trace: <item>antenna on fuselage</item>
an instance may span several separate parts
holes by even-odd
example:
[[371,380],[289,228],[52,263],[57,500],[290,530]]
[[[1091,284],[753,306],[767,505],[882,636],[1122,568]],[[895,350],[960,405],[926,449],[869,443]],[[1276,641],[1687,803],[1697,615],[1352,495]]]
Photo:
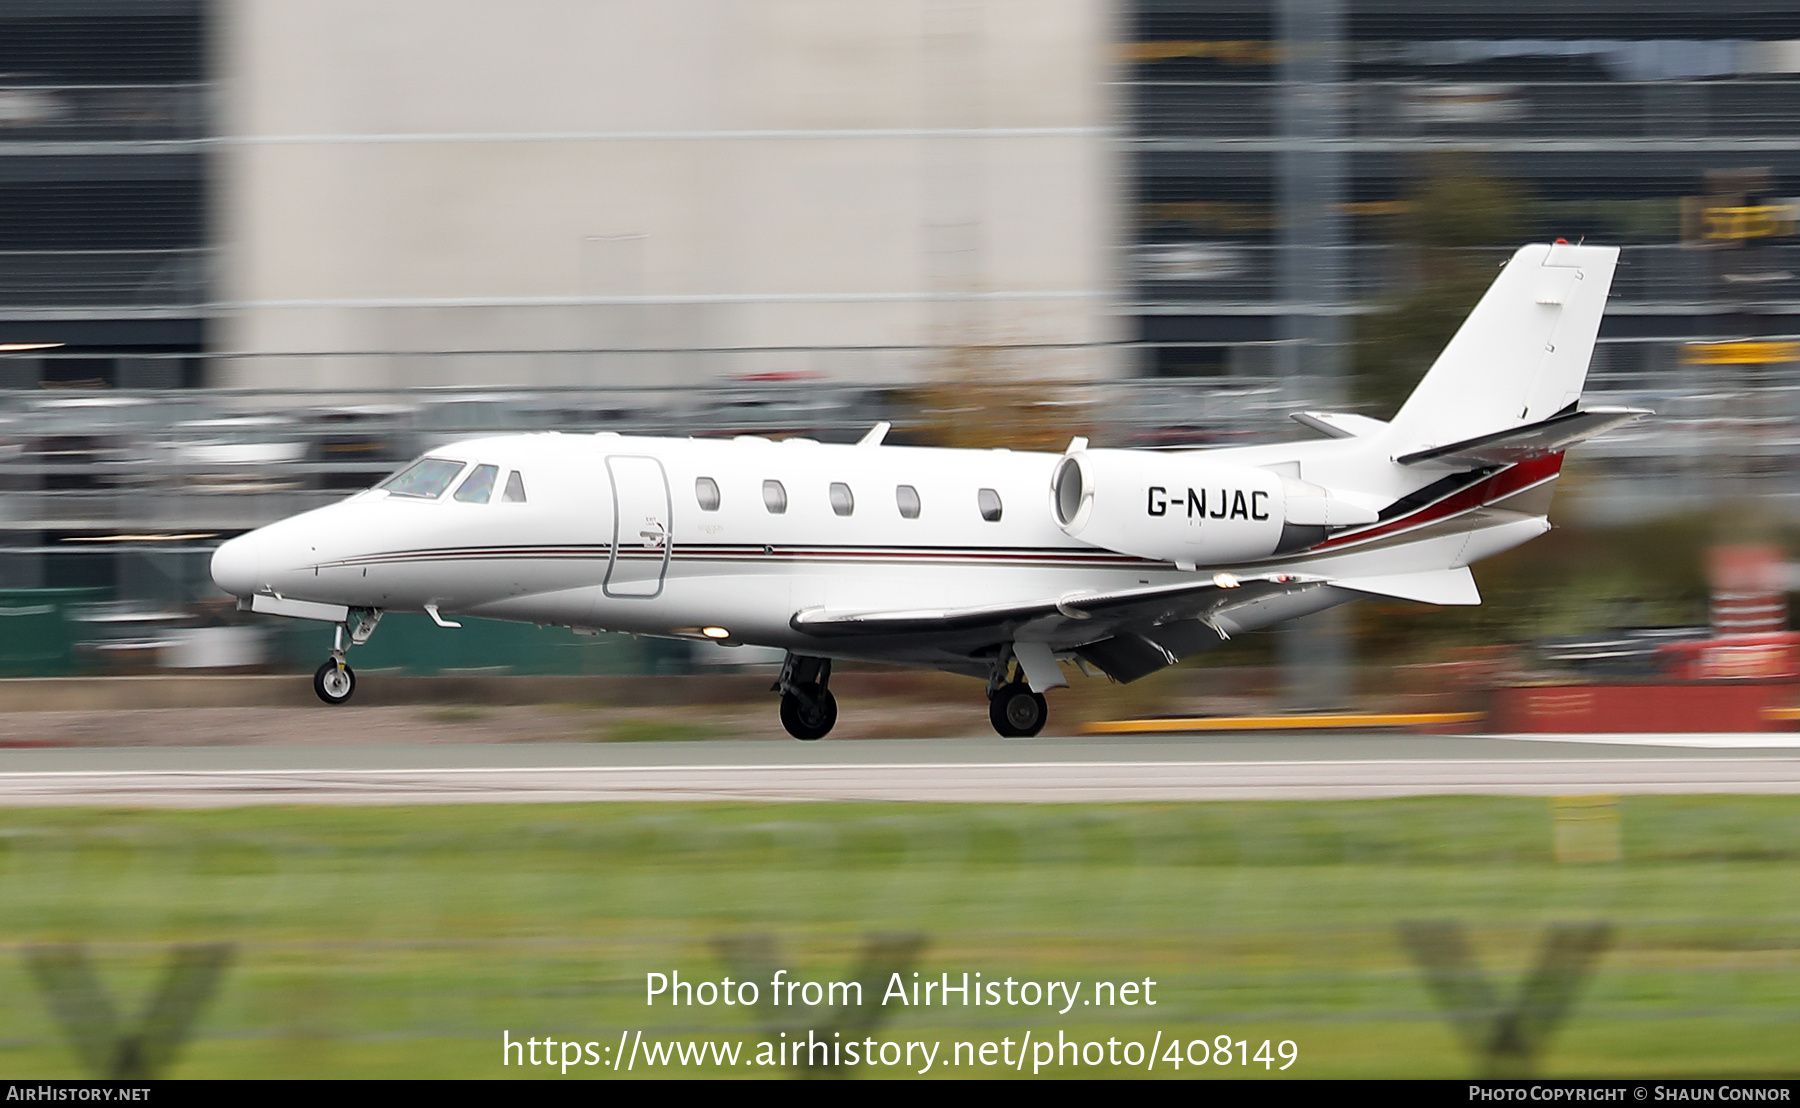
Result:
[[873,447],[881,445],[887,433],[891,428],[891,423],[887,421],[882,421],[877,423],[857,442],[856,446]]

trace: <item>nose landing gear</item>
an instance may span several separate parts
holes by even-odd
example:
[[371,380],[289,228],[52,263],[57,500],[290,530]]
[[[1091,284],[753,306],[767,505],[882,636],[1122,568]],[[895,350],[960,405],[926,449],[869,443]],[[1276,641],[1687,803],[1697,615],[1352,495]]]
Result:
[[772,691],[781,692],[780,717],[784,727],[792,736],[803,741],[812,741],[822,738],[832,730],[837,718],[836,700],[828,687],[831,665],[830,659],[796,655],[789,653]]
[[314,676],[314,689],[321,700],[330,705],[341,705],[349,700],[354,691],[355,683],[354,671],[340,660],[334,650],[334,656],[319,667]]
[[335,706],[341,705],[349,701],[355,690],[355,674],[346,661],[348,647],[366,642],[372,634],[382,615],[381,610],[357,608],[350,613],[355,622],[335,625],[333,646],[328,659],[314,674],[314,691],[324,703]]

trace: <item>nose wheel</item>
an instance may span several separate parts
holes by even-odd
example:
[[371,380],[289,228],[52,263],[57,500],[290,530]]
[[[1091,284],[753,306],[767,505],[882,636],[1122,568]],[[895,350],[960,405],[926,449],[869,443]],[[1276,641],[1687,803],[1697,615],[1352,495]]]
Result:
[[330,657],[314,674],[314,691],[324,703],[335,706],[347,703],[355,692],[355,672],[347,665],[346,658],[349,647],[366,642],[373,632],[383,613],[377,609],[353,609],[354,623],[336,625]]
[[1024,682],[1014,682],[1002,686],[990,697],[990,720],[996,731],[1003,737],[1033,737],[1041,731],[1047,720],[1047,703],[1044,696],[1033,691]]
[[330,705],[342,705],[351,698],[355,687],[355,677],[352,669],[334,657],[327,661],[315,672],[314,681],[315,691],[321,700]]

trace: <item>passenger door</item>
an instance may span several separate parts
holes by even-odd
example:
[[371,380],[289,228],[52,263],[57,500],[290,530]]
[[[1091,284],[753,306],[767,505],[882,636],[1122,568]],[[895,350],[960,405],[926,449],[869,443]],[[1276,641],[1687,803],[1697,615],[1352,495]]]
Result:
[[609,598],[651,598],[660,595],[671,553],[671,497],[665,473],[659,459],[643,456],[609,456],[606,461],[614,508],[614,520],[611,556],[602,591]]

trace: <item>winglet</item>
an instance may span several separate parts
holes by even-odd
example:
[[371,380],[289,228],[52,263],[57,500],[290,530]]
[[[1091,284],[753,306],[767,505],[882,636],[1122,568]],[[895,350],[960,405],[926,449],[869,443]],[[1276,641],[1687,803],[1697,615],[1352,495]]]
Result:
[[887,421],[879,421],[855,444],[862,447],[874,447],[882,444],[886,435],[891,428],[891,423]]

